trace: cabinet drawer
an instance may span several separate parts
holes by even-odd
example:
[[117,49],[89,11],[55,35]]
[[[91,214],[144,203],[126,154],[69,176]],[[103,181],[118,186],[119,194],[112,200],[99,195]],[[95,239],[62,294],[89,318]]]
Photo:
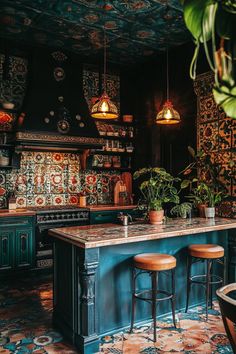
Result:
[[34,217],[23,217],[25,216],[19,217],[15,217],[11,216],[13,217],[6,217],[0,218],[0,226],[9,227],[29,227],[33,225],[34,221]]

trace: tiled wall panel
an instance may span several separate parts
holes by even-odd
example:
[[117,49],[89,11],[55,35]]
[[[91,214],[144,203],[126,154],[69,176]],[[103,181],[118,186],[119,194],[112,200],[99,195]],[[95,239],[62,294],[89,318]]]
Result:
[[194,83],[195,89],[198,99],[198,105],[197,128],[198,135],[197,138],[198,150],[203,150],[210,155],[213,163],[217,164],[218,168],[218,178],[223,183],[227,190],[228,196],[227,201],[222,202],[218,209],[218,213],[220,216],[236,218],[236,120],[227,117],[222,109],[216,105],[212,93],[212,89],[214,82],[212,73],[206,73],[198,76]]
[[4,169],[0,170],[0,207],[7,207],[7,197],[9,192],[14,190],[17,197],[17,206],[22,208],[31,206],[70,205],[76,205],[79,201],[78,196],[80,192],[85,192],[87,196],[87,200],[89,204],[107,204],[113,202],[113,188],[114,184],[120,177],[119,173],[110,171],[98,173],[94,171],[81,171],[80,168],[79,154],[42,152],[23,152],[22,155],[20,169],[6,172]]

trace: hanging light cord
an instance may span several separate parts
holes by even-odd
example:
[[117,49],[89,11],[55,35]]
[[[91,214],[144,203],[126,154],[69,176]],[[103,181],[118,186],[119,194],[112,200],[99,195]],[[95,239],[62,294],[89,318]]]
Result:
[[166,60],[167,66],[166,70],[167,86],[167,101],[169,101],[169,55],[168,46],[167,44],[166,51]]
[[104,92],[106,92],[106,35],[105,26],[104,29],[104,72],[103,83],[104,87],[103,88]]

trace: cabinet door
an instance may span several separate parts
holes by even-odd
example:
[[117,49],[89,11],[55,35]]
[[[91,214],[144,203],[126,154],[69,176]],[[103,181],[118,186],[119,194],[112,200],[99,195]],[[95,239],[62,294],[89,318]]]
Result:
[[27,229],[19,230],[20,229],[16,230],[15,239],[16,246],[15,253],[16,265],[15,263],[16,268],[26,268],[32,266],[33,260],[34,259],[33,254],[34,250],[33,243],[33,234],[32,229]]
[[90,223],[93,224],[111,223],[115,223],[118,222],[117,215],[118,217],[119,211],[102,211],[100,212],[90,212]]
[[14,240],[15,234],[14,230],[5,229],[3,228],[0,233],[0,270],[5,270],[12,269],[14,266]]

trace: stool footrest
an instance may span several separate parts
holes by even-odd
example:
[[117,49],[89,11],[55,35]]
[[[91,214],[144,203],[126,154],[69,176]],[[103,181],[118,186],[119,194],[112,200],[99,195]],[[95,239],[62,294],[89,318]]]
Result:
[[[206,274],[201,274],[203,275],[196,275],[192,276],[189,278],[192,284],[193,283],[194,283],[206,285],[207,283],[207,276]],[[223,279],[219,276],[215,275],[211,275],[210,278],[214,278],[217,280],[211,280],[209,281],[209,285],[219,284],[223,282]],[[196,280],[194,279],[198,279],[200,278],[205,278],[206,280],[202,281],[200,280]]]
[[[157,290],[155,291],[156,295],[154,299],[152,298],[153,291],[149,289],[150,290],[144,290],[140,292],[133,294],[134,297],[145,301],[156,301],[156,302],[174,298],[174,295],[166,291],[162,290]],[[156,297],[159,295],[157,294],[163,294],[167,296],[160,298]],[[146,297],[142,295],[148,294],[151,297]]]

